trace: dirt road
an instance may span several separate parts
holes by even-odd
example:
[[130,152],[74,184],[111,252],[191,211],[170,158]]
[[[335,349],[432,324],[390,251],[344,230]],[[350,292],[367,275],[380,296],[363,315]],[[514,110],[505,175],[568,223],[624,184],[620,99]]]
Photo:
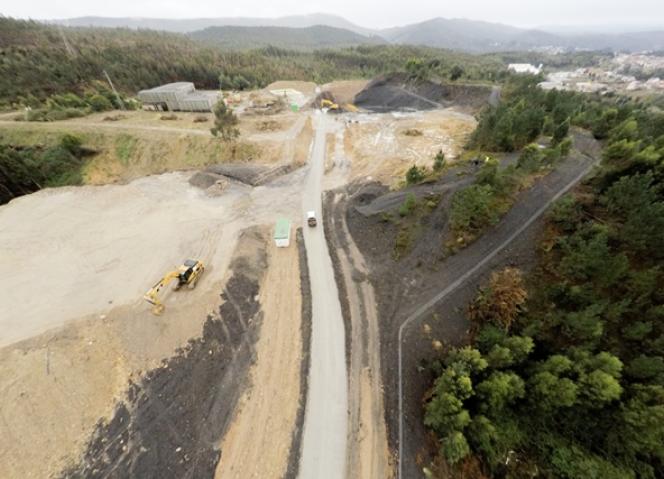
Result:
[[[332,266],[322,225],[315,228],[307,228],[304,232],[312,294],[312,329],[311,362],[299,476],[304,479],[317,478],[344,478],[346,461],[347,409],[347,380],[345,354],[345,335],[340,303]],[[317,115],[315,121],[316,135],[302,202],[303,216],[307,210],[314,210],[320,215],[322,210],[321,187],[324,170],[326,129],[329,118],[325,115]]]
[[350,351],[349,372],[349,431],[347,449],[347,479],[386,479],[392,477],[386,429],[381,371],[379,320],[374,290],[368,279],[369,270],[348,229],[345,219],[346,198],[342,188],[328,194],[325,199],[326,225],[329,229],[328,240],[336,270],[337,280],[342,286],[342,305],[347,326],[350,330],[349,347]]

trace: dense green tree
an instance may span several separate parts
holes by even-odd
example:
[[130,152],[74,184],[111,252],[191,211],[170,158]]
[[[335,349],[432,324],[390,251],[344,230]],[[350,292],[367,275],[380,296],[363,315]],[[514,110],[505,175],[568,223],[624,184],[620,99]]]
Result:
[[450,80],[455,81],[462,77],[465,72],[463,68],[464,67],[462,67],[458,65],[454,65],[451,70],[450,73]]
[[553,144],[556,145],[562,142],[567,136],[569,132],[570,126],[569,119],[566,119],[561,122],[555,127],[552,139]]
[[210,130],[214,136],[219,136],[222,140],[227,142],[234,140],[239,137],[240,133],[239,129],[236,127],[239,121],[232,109],[228,107],[222,98],[215,106],[213,110],[215,116],[214,127]]
[[445,166],[446,164],[445,156],[442,150],[440,150],[436,155],[434,159],[433,170],[437,172],[441,171]]
[[525,396],[525,386],[524,381],[515,373],[509,372],[493,371],[489,377],[477,385],[476,389],[477,393],[483,402],[484,409],[494,414],[501,410],[506,406]]
[[452,464],[455,464],[465,457],[470,453],[470,449],[466,439],[463,433],[456,430],[444,439],[441,448],[442,455]]

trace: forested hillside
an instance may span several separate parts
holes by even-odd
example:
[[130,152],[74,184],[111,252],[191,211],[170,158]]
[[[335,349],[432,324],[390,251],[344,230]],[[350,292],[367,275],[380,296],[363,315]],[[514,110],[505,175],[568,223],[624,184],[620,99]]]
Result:
[[[499,60],[434,49],[403,46],[362,46],[343,49],[300,52],[271,47],[243,52],[232,52],[204,45],[180,34],[122,29],[63,28],[61,32],[57,27],[0,17],[0,104],[37,104],[52,94],[69,93],[84,93],[93,80],[104,80],[103,71],[107,71],[118,89],[129,94],[144,88],[172,81],[192,81],[200,88],[219,88],[219,75],[243,79],[239,84],[247,88],[264,86],[276,80],[312,80],[320,83],[342,78],[370,78],[382,73],[403,69],[410,58],[420,58],[442,73],[448,72],[454,65],[463,64],[466,78],[492,78],[505,67]],[[66,47],[65,37],[70,48]]]
[[593,178],[559,202],[550,214],[539,248],[539,265],[526,277],[513,268],[496,271],[467,312],[475,330],[470,346],[451,350],[433,365],[437,377],[426,403],[425,423],[440,440],[440,457],[435,474],[451,466],[455,477],[542,477],[583,479],[664,478],[664,215],[664,111],[653,103],[558,92],[546,93],[535,87],[536,79],[523,78],[506,85],[504,104],[486,111],[471,142],[478,148],[508,151],[519,149],[543,133],[560,137],[572,124],[589,128],[597,138],[605,140],[602,165]]
[[271,46],[275,47],[302,51],[326,48],[338,48],[362,45],[376,45],[388,43],[384,40],[375,36],[371,37],[362,35],[348,30],[320,25],[304,28],[291,28],[266,26],[258,27],[236,26],[216,26],[193,32],[188,35],[194,39],[210,45],[227,49],[242,50],[261,48]]

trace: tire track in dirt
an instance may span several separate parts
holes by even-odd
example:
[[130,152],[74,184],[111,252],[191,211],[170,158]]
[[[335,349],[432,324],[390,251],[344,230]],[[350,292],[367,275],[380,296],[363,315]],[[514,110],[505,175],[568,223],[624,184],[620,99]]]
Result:
[[335,278],[339,286],[342,308],[347,328],[349,419],[346,478],[371,479],[383,479],[392,477],[384,413],[383,392],[380,370],[380,336],[376,303],[373,288],[367,277],[368,270],[362,256],[352,240],[345,221],[345,199],[343,193],[330,192],[326,196],[325,211],[327,239],[335,271]]

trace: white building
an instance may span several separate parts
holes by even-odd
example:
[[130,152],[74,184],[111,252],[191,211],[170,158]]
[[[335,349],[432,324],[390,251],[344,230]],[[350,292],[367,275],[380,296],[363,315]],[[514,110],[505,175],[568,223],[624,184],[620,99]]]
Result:
[[543,67],[542,63],[537,67],[531,64],[520,63],[508,64],[508,70],[513,71],[516,73],[525,74],[525,73],[532,74],[536,75],[540,73]]

